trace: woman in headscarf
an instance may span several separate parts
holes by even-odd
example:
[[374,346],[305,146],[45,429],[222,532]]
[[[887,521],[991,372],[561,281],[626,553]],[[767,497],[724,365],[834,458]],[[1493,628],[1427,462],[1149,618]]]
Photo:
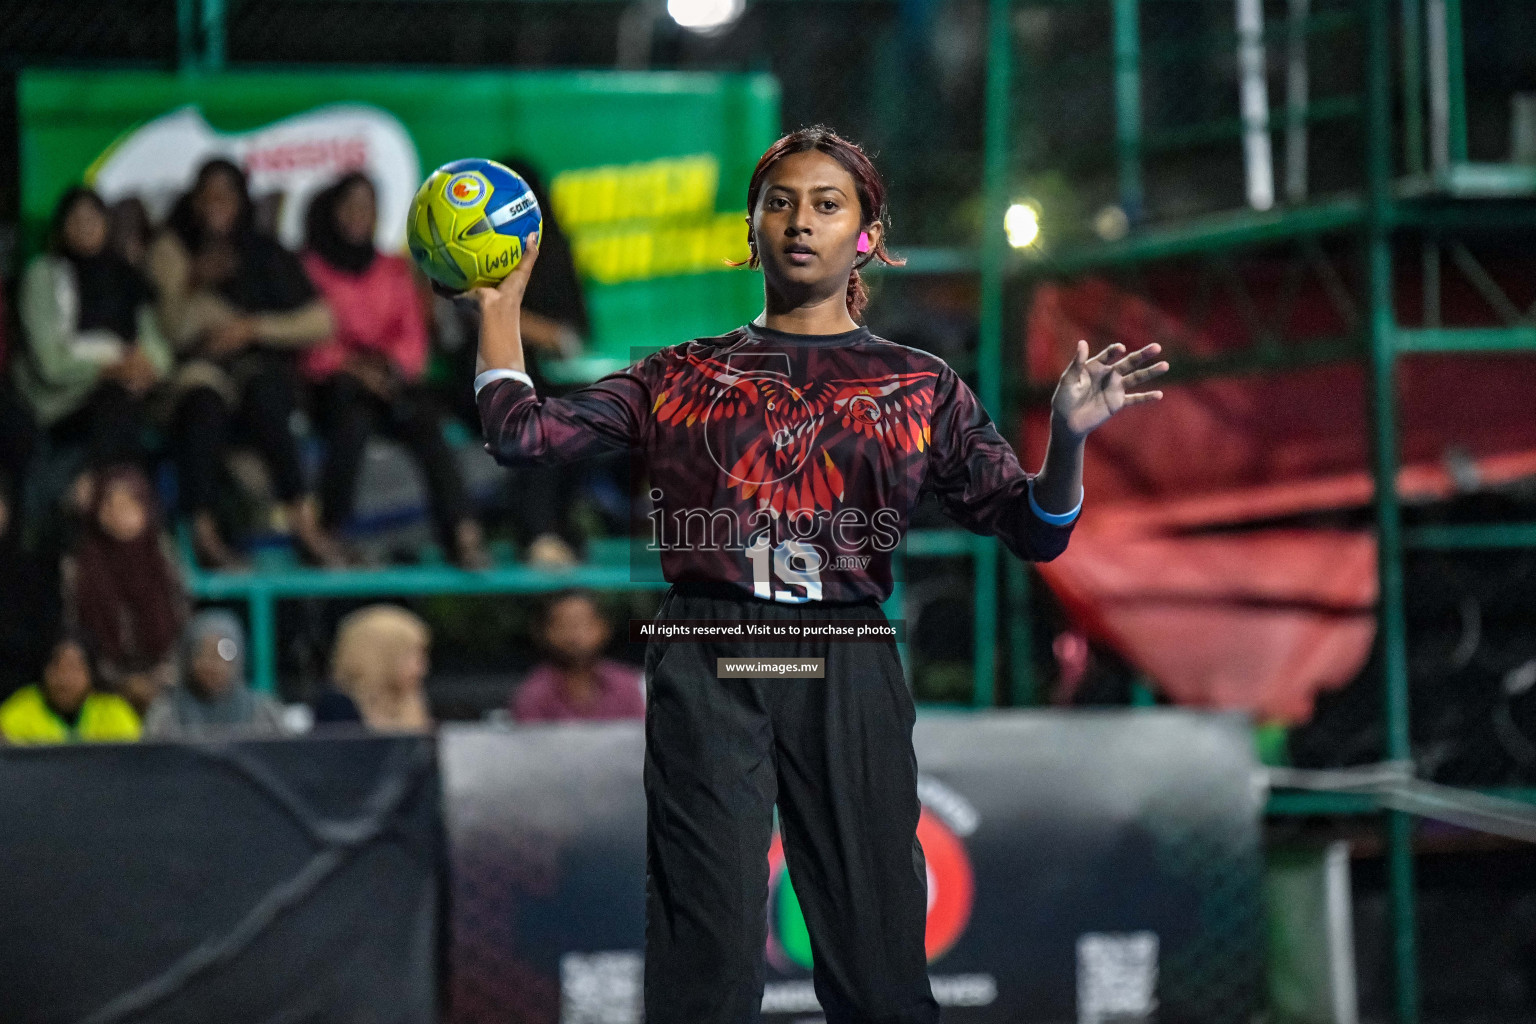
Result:
[[175,680],[175,647],[189,606],[168,537],[164,534],[156,501],[146,476],[134,467],[113,467],[100,474],[90,513],[74,552],[65,558],[62,569],[65,620],[68,627],[89,638],[97,654],[97,666],[102,683],[128,700],[140,714]]
[[353,507],[354,495],[368,436],[380,431],[405,444],[426,476],[438,531],[445,549],[465,568],[483,568],[488,562],[479,525],[474,518],[454,454],[443,438],[439,414],[421,383],[429,351],[422,300],[408,262],[398,255],[379,253],[374,246],[377,206],[374,186],[366,176],[354,171],[317,195],[309,208],[303,265],[331,308],[337,331],[325,342],[309,350],[303,359],[306,376],[316,389],[316,408],[328,443],[321,489],[324,526],[332,530],[345,526]]
[[213,510],[221,462],[233,428],[242,425],[267,463],[276,496],[285,506],[300,552],[317,565],[338,566],[346,563],[340,548],[321,527],[317,506],[306,484],[290,420],[296,404],[295,355],[333,332],[329,309],[316,293],[295,256],[257,228],[244,172],[228,160],[216,159],[203,165],[192,188],[178,203],[149,253],[149,270],[158,290],[162,322],[183,361],[176,375],[175,428],[183,503],[192,520],[193,544],[200,560],[213,567],[237,566],[241,561],[221,535]]
[[227,610],[207,610],[196,615],[187,626],[182,639],[181,681],[174,689],[158,698],[151,706],[144,720],[144,736],[151,739],[184,739],[236,734],[246,736],[277,736],[285,733],[281,708],[271,697],[249,690],[245,673],[245,632],[239,619]]
[[372,605],[348,614],[339,625],[332,660],[332,685],[354,703],[366,728],[375,731],[417,731],[429,729],[433,724],[423,687],[429,667],[430,630],[422,619],[404,608],[388,605]]
[[102,200],[93,190],[77,186],[68,190],[55,209],[48,250],[32,261],[21,283],[20,312],[27,342],[26,357],[15,362],[15,381],[19,393],[53,441],[84,446],[88,471],[116,462],[142,461],[146,396],[171,369],[172,356],[160,330],[151,289],[143,277],[108,245],[109,216]]

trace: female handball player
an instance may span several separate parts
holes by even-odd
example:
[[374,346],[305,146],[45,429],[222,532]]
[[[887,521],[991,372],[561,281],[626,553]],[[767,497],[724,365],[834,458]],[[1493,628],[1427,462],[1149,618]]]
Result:
[[[525,371],[519,306],[537,255],[532,249],[500,286],[473,291],[482,315],[476,395],[488,449],[504,465],[566,461],[617,449],[634,449],[643,460],[654,512],[649,517],[668,589],[657,619],[777,626],[816,622],[887,623],[879,605],[892,591],[891,558],[922,492],[932,492],[949,516],[972,531],[997,536],[1021,559],[1043,561],[1062,553],[1081,508],[1083,447],[1086,435],[1125,408],[1161,398],[1161,391],[1130,391],[1167,371],[1155,343],[1128,355],[1118,343],[1091,357],[1083,340],[1054,391],[1048,452],[1038,474],[1027,473],[972,391],[942,359],[880,338],[860,323],[867,296],[858,271],[875,258],[889,264],[884,183],[863,150],[818,126],[784,136],[761,157],[747,187],[750,264],[764,273],[765,309],[754,321],[722,335],[673,345],[563,397],[540,398]],[[645,787],[648,826],[644,1012],[647,1024],[741,1024],[759,1019],[764,984],[769,854],[776,804],[787,863],[811,939],[815,991],[829,1024],[926,1024],[940,1017],[925,971],[926,871],[916,832],[920,810],[912,735],[915,712],[894,641],[845,642],[823,635],[791,641],[723,638],[648,643]],[[821,677],[779,675],[762,659],[820,659]],[[717,661],[752,658],[741,675]]]

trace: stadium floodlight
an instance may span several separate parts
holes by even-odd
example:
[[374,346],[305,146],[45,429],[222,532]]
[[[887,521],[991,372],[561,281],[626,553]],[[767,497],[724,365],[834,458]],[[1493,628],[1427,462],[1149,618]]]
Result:
[[1007,209],[1004,220],[1004,227],[1010,246],[1017,249],[1027,248],[1036,242],[1040,233],[1039,212],[1033,205],[1026,203],[1014,203]]
[[728,26],[740,17],[745,7],[745,0],[668,0],[667,12],[679,26],[701,34],[712,34]]

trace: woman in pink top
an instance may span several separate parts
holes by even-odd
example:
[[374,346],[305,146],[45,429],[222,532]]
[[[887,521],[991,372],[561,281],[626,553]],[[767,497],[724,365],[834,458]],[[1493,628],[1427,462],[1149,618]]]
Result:
[[305,374],[318,390],[319,420],[327,441],[327,458],[320,488],[325,524],[334,530],[349,520],[367,437],[380,430],[409,448],[426,476],[437,526],[446,549],[466,568],[482,567],[487,562],[479,525],[475,522],[453,452],[443,439],[439,416],[421,384],[428,356],[428,339],[418,290],[409,264],[402,257],[378,253],[373,242],[377,213],[375,189],[367,177],[354,171],[315,197],[308,213],[304,267],[332,310],[337,330],[331,338],[305,353]]

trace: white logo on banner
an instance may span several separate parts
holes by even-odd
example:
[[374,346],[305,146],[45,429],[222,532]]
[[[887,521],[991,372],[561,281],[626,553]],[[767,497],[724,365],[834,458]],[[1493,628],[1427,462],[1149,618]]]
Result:
[[642,1018],[643,956],[639,951],[613,951],[590,953],[566,953],[561,958],[561,1024],[639,1024]]
[[363,104],[334,104],[310,110],[245,133],[222,134],[213,128],[195,106],[184,107],[153,119],[122,138],[98,160],[87,180],[110,203],[129,196],[138,196],[156,221],[165,217],[176,199],[190,186],[199,167],[210,158],[223,157],[247,169],[253,200],[278,200],[278,237],[291,249],[302,244],[304,214],[313,195],[345,173],[359,169],[371,178],[377,190],[378,222],[375,242],[383,252],[403,251],[406,214],[421,177],[418,151],[403,124],[386,110]]
[[1157,1007],[1155,995],[1158,971],[1158,936],[1150,931],[1125,934],[1090,933],[1080,936],[1077,945],[1078,1024],[1105,1024],[1112,1021],[1135,1021],[1148,1019]]
[[[936,1002],[943,1007],[975,1007],[989,1005],[997,999],[997,985],[994,977],[986,974],[930,975],[930,985]],[[811,980],[807,980],[769,981],[765,986],[761,1009],[764,1014],[804,1013],[821,1009]]]

